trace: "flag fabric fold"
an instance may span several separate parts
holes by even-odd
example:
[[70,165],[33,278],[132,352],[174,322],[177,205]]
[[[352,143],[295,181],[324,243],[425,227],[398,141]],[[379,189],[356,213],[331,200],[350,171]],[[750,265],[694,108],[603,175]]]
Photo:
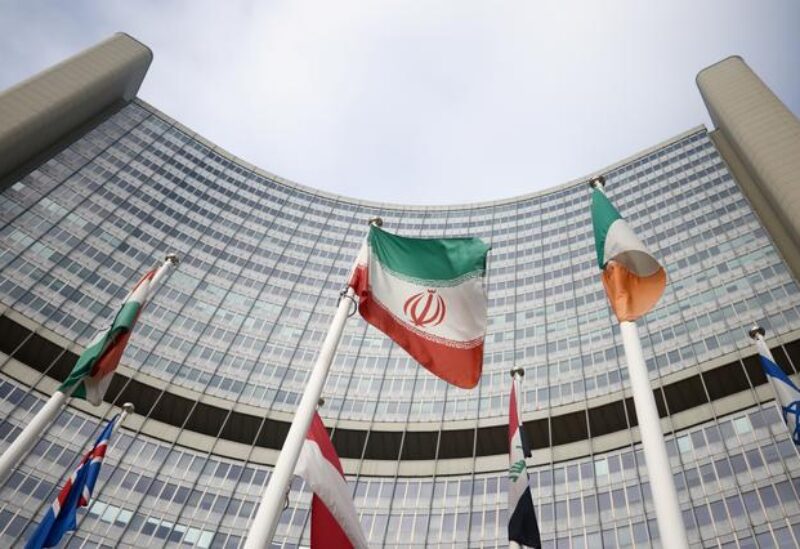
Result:
[[487,320],[487,298],[483,283],[489,246],[477,238],[410,238],[391,234],[373,225],[359,256],[350,283],[359,299],[359,312],[364,319],[391,338],[425,368],[449,383],[468,389],[477,386],[482,369],[484,342]]
[[524,546],[537,549],[541,547],[540,535],[530,488],[525,457],[530,456],[530,452],[519,417],[515,387],[516,383],[512,382],[509,411],[509,468],[508,511],[509,517],[508,532],[509,540]]
[[602,190],[594,188],[592,192],[592,204],[591,208],[598,265],[603,272],[602,279],[610,304],[619,321],[634,321],[652,309],[661,297],[666,286],[666,272],[659,262],[644,246],[606,196]]
[[144,275],[125,299],[113,320],[110,327],[98,333],[80,356],[68,377],[64,381],[59,388],[63,393],[73,387],[72,396],[85,399],[96,406],[101,403],[126,346],[134,326],[151,292],[151,284],[157,270],[151,270]]
[[322,421],[319,415],[315,412],[294,473],[305,479],[313,491],[311,514],[311,549],[360,549],[368,547],[364,534],[353,503],[350,490],[345,480],[340,461]]
[[800,447],[800,389],[775,361],[764,339],[760,337],[755,340],[759,358],[763,370],[774,391],[777,405],[786,424],[792,440],[796,446]]
[[77,529],[77,508],[88,506],[107,449],[108,443],[119,416],[111,419],[98,437],[92,449],[84,455],[78,466],[69,478],[48,510],[33,535],[26,544],[26,549],[36,549],[44,547],[52,547],[58,544],[65,533]]

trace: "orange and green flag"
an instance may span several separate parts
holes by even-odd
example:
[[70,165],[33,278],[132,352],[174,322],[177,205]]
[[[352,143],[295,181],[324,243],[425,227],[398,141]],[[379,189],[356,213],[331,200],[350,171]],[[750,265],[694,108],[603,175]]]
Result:
[[592,192],[592,215],[598,264],[602,272],[602,280],[611,306],[619,321],[634,321],[653,308],[662,295],[666,285],[666,273],[663,267],[636,236],[602,190],[594,188]]
[[151,285],[156,273],[155,269],[146,273],[124,300],[122,305],[108,328],[99,332],[81,355],[69,375],[58,389],[65,392],[74,386],[72,396],[84,399],[96,406],[101,403],[128,342],[130,335],[143,307],[146,303],[151,290]]

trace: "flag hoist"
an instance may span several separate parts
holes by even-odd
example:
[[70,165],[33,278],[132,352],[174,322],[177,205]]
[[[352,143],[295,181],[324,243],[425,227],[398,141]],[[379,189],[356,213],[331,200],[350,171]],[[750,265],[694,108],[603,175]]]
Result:
[[369,233],[356,261],[346,290],[341,293],[341,299],[308,380],[293,420],[247,536],[245,549],[265,549],[274,536],[286,492],[292,477],[343,329],[354,303],[365,320],[386,334],[428,370],[448,382],[463,388],[476,387],[481,374],[488,302],[483,284],[488,246],[476,238],[455,238],[435,239],[402,237],[382,231],[380,217],[370,221]]
[[48,426],[54,419],[70,396],[82,398],[95,405],[100,404],[121,358],[138,317],[160,282],[167,274],[171,266],[177,265],[179,261],[177,255],[169,254],[158,268],[147,272],[134,287],[124,300],[108,328],[98,333],[81,355],[67,378],[0,457],[0,483],[26,454]]
[[671,549],[688,548],[688,541],[669,462],[667,451],[635,321],[654,307],[666,288],[666,272],[636,236],[606,196],[604,190],[605,179],[599,175],[591,180],[592,196],[591,210],[598,264],[602,272],[602,281],[612,309],[619,321],[639,429],[642,442],[662,546]]

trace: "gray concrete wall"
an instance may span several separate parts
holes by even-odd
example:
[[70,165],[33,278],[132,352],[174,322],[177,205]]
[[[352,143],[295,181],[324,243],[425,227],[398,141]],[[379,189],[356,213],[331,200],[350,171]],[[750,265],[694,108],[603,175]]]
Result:
[[727,164],[729,169],[753,208],[770,234],[772,240],[796,278],[800,281],[800,253],[786,226],[780,219],[779,215],[765,196],[760,184],[756,183],[751,173],[745,166],[724,135],[718,129],[709,134],[716,147]]
[[0,179],[55,144],[63,137],[79,128],[113,106],[130,100],[135,97],[153,58],[151,50],[126,34],[118,33],[110,38],[0,93]]
[[717,131],[714,139],[721,153],[728,163],[741,188],[766,226],[796,277],[800,280],[800,121],[774,94],[746,64],[742,58],[737,56],[727,58],[701,71],[697,77],[697,84]]

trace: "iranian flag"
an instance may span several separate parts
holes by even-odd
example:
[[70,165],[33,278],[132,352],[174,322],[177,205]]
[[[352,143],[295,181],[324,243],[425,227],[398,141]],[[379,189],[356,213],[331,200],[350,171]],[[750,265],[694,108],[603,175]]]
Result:
[[311,549],[337,549],[368,548],[367,543],[351,497],[351,493],[345,480],[341,464],[322,421],[315,411],[294,472],[304,479],[313,492],[311,511]]
[[634,321],[652,309],[662,295],[666,285],[666,272],[660,264],[637,237],[600,188],[595,187],[592,192],[592,204],[591,209],[598,263],[603,272],[602,276],[603,284],[612,308],[619,321]]
[[457,238],[435,239],[411,238],[394,235],[372,225],[350,282],[359,298],[359,312],[365,320],[386,334],[433,374],[456,386],[468,389],[476,386],[481,375],[487,316],[487,298],[483,283],[489,246],[477,238]]
[[134,326],[150,294],[157,273],[155,269],[146,273],[124,300],[110,327],[98,333],[80,356],[71,372],[58,389],[63,392],[73,389],[72,396],[85,399],[94,405],[101,403],[126,346]]
[[515,386],[516,382],[513,380],[510,397],[509,418],[509,459],[508,510],[509,518],[508,531],[509,541],[514,542],[526,547],[541,548],[540,534],[534,508],[527,470],[526,457],[530,457],[531,453],[519,417]]

